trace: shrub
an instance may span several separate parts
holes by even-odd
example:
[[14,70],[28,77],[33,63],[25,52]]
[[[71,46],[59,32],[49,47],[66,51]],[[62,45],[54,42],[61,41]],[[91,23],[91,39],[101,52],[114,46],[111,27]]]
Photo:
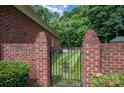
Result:
[[101,73],[95,75],[91,78],[91,82],[90,83],[92,87],[124,87],[124,74],[114,73],[113,73],[99,74]]
[[28,66],[28,65],[22,62],[14,62],[0,61],[0,86],[3,87],[19,87],[26,86],[28,77],[28,71],[29,73]]

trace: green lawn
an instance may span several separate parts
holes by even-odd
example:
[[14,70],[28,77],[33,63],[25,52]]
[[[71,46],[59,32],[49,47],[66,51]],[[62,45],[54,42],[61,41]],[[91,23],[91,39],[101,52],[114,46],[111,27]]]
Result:
[[81,75],[80,71],[81,73],[80,68],[81,64],[80,59],[81,61],[80,56],[80,50],[69,50],[68,52],[56,53],[52,54],[52,74],[53,84],[56,85],[61,85],[65,86],[63,85],[72,86],[79,86],[80,84]]

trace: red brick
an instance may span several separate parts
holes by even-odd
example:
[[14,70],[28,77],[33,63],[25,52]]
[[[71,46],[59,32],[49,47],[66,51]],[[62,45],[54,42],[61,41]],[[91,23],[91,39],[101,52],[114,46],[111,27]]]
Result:
[[85,58],[84,57],[83,64],[83,79],[82,77],[83,85],[85,86],[89,86],[89,80],[91,76],[95,73],[99,72],[100,70],[100,42],[95,31],[90,31],[86,32],[86,33],[84,37],[83,46],[87,46],[87,48],[83,47],[83,52],[84,50],[83,54]]
[[89,31],[87,32],[86,32],[83,43],[83,46],[87,46],[87,48],[83,47],[83,49],[84,53],[83,51],[84,58],[83,63],[83,82],[84,86],[90,86],[89,84],[89,80],[90,78],[93,74],[98,72],[103,73],[113,72],[124,73],[124,68],[123,70],[124,64],[124,42],[122,43],[123,42],[115,43],[100,43],[96,34],[95,31]]
[[29,64],[30,68],[30,76],[29,78],[32,84],[39,86],[48,86],[50,80],[49,79],[50,74],[49,69],[50,68],[49,61],[49,53],[51,45],[51,40],[53,40],[53,48],[60,48],[60,40],[56,37],[50,33],[45,29],[40,26],[28,17],[14,7],[12,6],[0,6],[0,15],[3,15],[1,16],[0,17],[0,55],[0,60],[4,60],[19,61],[24,62]]

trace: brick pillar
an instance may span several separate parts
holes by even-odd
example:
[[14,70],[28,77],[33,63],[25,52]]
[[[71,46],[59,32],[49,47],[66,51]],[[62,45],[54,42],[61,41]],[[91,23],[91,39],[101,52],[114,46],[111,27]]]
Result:
[[50,70],[49,63],[50,65],[49,54],[49,50],[47,36],[46,32],[39,32],[39,33],[35,42],[35,61],[37,64],[37,82],[38,86],[45,86],[43,87],[49,86],[50,80]]
[[82,67],[83,71],[83,75],[82,73],[83,77],[82,75],[83,85],[85,87],[90,86],[90,79],[93,74],[100,72],[100,42],[98,38],[97,33],[93,30],[89,30],[91,31],[87,31],[85,34],[83,42],[83,69]]

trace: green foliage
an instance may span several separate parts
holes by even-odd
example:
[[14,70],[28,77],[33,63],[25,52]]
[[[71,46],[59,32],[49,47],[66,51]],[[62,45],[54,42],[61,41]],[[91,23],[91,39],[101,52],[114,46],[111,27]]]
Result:
[[59,14],[50,12],[47,8],[45,8],[40,5],[36,5],[32,6],[32,7],[36,12],[47,24],[51,25],[52,22],[56,21],[59,16]]
[[43,6],[36,5],[33,7],[34,9],[41,18],[42,18],[48,25],[50,20],[51,20],[52,14],[48,12],[48,9],[46,8],[41,7]]
[[124,18],[124,6],[89,6],[88,12],[87,13],[87,17],[88,15],[91,23],[91,28],[96,30],[98,34],[100,39],[102,42],[106,42],[108,41],[117,35],[124,35],[124,20],[123,22]]
[[94,29],[97,31],[99,38],[101,41],[102,42],[107,42],[111,39],[117,35],[124,35],[124,6],[108,5],[110,6],[101,6],[95,5],[93,6],[80,6],[75,8],[71,11],[65,11],[63,15],[59,17],[60,16],[56,13],[52,13],[46,9],[40,6],[36,6],[37,11],[38,9],[38,14],[46,21],[55,32],[59,34],[62,40],[62,45],[65,46],[65,45],[72,46],[81,46],[83,37],[85,32],[90,29]]
[[20,62],[14,62],[0,61],[0,87],[21,87],[26,86],[28,77],[28,71],[29,73],[28,66],[28,65],[24,63]]
[[[68,30],[71,34],[73,31],[74,35],[69,35],[69,37],[68,37],[70,41],[69,41],[71,46],[80,46],[85,32],[89,29],[95,29],[97,31],[99,38],[101,41],[102,42],[107,42],[111,39],[117,35],[124,35],[124,6],[80,6],[76,8],[72,10],[73,11],[67,13],[67,12],[61,17],[60,24],[61,22],[61,21],[65,20],[65,23],[70,23],[70,26],[65,26],[64,28],[60,28],[60,30],[63,29],[66,31],[62,31],[66,33],[67,31]],[[67,43],[67,39],[63,40],[65,40],[62,42]],[[70,30],[67,29],[71,28],[70,29]],[[63,37],[65,36],[64,34]]]
[[124,74],[114,73],[106,73],[108,74],[99,75],[101,76],[96,76],[96,75],[91,78],[91,82],[90,82],[92,87],[124,87]]

